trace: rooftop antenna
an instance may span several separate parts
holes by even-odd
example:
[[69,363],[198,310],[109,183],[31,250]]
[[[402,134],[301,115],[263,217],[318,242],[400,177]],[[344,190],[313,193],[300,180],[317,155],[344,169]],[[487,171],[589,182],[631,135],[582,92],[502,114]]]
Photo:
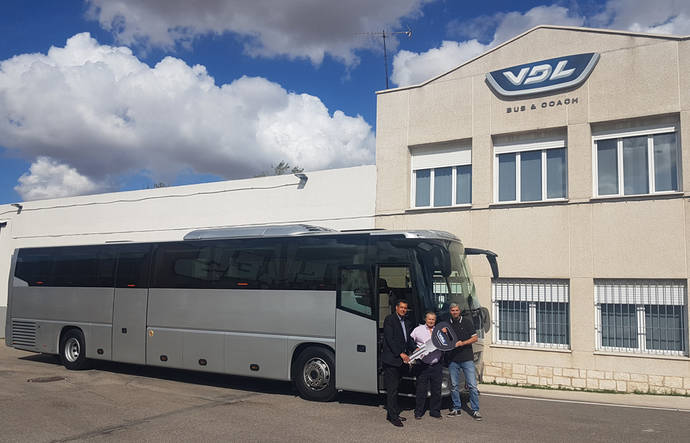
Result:
[[384,59],[385,75],[386,89],[389,89],[389,83],[388,66],[387,57],[386,38],[398,34],[406,35],[408,38],[412,38],[412,31],[409,25],[406,31],[391,31],[386,33],[385,29],[380,32],[376,32],[362,33],[364,35],[380,36],[382,38],[383,42]]

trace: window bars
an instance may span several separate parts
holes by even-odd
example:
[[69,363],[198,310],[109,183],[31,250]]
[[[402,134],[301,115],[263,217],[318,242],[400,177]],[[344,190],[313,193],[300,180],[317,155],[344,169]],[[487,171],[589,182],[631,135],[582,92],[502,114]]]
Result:
[[595,280],[595,310],[596,350],[662,355],[688,356],[687,301],[687,289],[685,281],[679,280]]
[[494,343],[525,347],[536,347],[556,349],[570,349],[570,343],[569,282],[565,280],[502,279],[492,283],[493,325]]

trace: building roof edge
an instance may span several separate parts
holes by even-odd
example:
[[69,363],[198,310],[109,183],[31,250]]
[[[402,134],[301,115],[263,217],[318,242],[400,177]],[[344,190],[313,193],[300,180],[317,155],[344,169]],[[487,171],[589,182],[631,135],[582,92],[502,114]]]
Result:
[[468,60],[457,66],[445,72],[416,85],[410,85],[382,90],[376,91],[376,95],[412,89],[420,88],[469,64],[509,44],[537,30],[542,29],[569,30],[572,31],[624,35],[681,41],[690,39],[690,36],[680,36],[664,34],[658,34],[627,31],[614,30],[602,28],[593,28],[572,26],[552,25],[538,25],[488,50],[473,58]]

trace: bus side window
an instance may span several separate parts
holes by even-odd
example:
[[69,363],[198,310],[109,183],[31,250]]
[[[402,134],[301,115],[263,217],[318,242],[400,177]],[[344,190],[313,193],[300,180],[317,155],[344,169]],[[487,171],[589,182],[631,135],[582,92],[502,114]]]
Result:
[[371,286],[370,272],[366,268],[358,267],[340,268],[338,283],[338,289],[337,306],[346,310],[371,317],[373,312],[373,292]]
[[151,246],[150,244],[133,244],[131,245],[117,245],[117,260],[118,258],[115,286],[118,288],[144,288],[149,286],[149,269]]
[[52,286],[52,270],[56,254],[56,250],[52,248],[32,248],[30,249],[22,249],[19,253],[15,270],[15,286]]

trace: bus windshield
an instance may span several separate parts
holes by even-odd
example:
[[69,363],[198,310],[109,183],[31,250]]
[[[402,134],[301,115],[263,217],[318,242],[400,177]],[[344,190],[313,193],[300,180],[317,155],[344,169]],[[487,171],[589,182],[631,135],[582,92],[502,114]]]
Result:
[[459,242],[451,241],[425,241],[418,244],[415,249],[417,259],[418,273],[421,277],[418,283],[420,296],[426,310],[436,311],[440,319],[447,319],[450,303],[457,303],[462,311],[476,309],[480,307],[475,288],[466,259],[463,246]]

